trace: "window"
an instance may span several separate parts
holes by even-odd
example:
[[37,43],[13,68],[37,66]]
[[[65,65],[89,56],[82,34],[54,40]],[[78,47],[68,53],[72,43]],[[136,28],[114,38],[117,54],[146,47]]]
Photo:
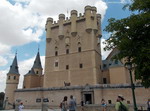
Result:
[[69,69],[69,65],[66,65],[66,69],[68,70]]
[[14,76],[14,80],[16,80],[16,76]]
[[38,74],[38,71],[36,71],[36,74]]
[[100,68],[101,70],[101,66],[100,64]]
[[103,83],[106,84],[107,83],[107,79],[105,78],[103,78]]
[[55,62],[55,67],[58,67],[58,62]]
[[10,80],[10,76],[8,76],[8,80]]
[[38,98],[37,97],[36,102],[41,102],[41,100],[42,99]]
[[115,64],[118,64],[118,60],[115,60]]
[[130,104],[130,101],[127,101],[127,104]]
[[58,51],[55,51],[55,56],[58,56]]
[[107,65],[105,64],[103,64],[103,68],[106,68]]
[[78,47],[78,52],[81,52],[81,47]]
[[111,100],[108,100],[108,103],[111,104],[112,103]]
[[69,54],[69,49],[66,49],[66,54]]
[[44,102],[49,102],[49,99],[48,98],[44,98],[43,101]]
[[79,64],[79,67],[82,68],[83,68],[83,64]]

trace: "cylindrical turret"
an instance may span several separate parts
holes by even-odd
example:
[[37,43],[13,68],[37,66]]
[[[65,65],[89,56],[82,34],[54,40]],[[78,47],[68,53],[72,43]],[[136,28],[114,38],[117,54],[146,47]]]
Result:
[[94,33],[97,33],[98,30],[97,21],[96,13],[97,11],[96,7],[92,7],[92,12],[93,16],[92,14],[94,20],[93,21],[93,27]]
[[91,6],[87,6],[85,7],[85,11],[86,25],[86,31],[90,33],[92,29],[92,28],[91,24],[92,26],[91,19]]
[[77,32],[77,26],[76,22],[77,18],[77,11],[76,10],[72,10],[71,13],[71,34],[72,36],[76,36]]
[[63,24],[64,18],[65,20],[65,15],[63,14],[59,14],[59,31],[58,35],[59,39],[62,39],[64,36]]
[[97,14],[97,18],[98,26],[97,24],[98,30],[97,36],[100,37],[102,36],[101,31],[101,15],[99,14]]
[[46,37],[48,42],[50,42],[52,38],[51,37],[51,28],[53,21],[53,19],[49,17],[50,18],[47,18],[45,29],[46,31]]

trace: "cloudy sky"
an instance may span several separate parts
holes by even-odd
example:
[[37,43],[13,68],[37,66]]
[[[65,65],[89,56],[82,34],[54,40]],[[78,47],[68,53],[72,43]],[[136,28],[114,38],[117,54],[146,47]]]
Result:
[[[59,14],[62,13],[69,17],[70,15],[70,11],[74,9],[78,11],[79,13],[83,13],[85,5],[97,6],[98,11],[102,16],[102,30],[104,29],[107,24],[107,20],[112,17],[119,19],[122,18],[126,17],[130,15],[130,11],[123,11],[122,8],[126,3],[130,3],[130,0],[0,0],[0,92],[4,91],[6,86],[5,84],[6,82],[6,74],[8,73],[10,65],[11,65],[16,52],[17,51],[18,62],[20,75],[20,79],[19,88],[21,88],[22,87],[23,75],[27,73],[31,68],[39,47],[40,47],[40,53],[42,61],[42,65],[44,68],[45,56],[45,29],[44,31],[45,24],[47,17],[51,17],[55,20],[57,20]],[[101,41],[103,41],[108,38],[109,34],[108,33],[103,31]],[[102,49],[102,53],[103,59],[107,56],[109,52],[104,52]],[[104,47],[102,44],[102,48]]]

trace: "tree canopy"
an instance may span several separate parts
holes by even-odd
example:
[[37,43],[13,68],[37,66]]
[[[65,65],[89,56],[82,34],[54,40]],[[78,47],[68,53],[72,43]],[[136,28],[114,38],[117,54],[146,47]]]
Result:
[[150,0],[132,0],[132,4],[129,4],[125,5],[126,10],[128,8],[132,13],[131,15],[125,18],[117,20],[115,18],[111,18],[107,21],[110,23],[106,26],[104,30],[112,34],[110,36],[105,42],[106,46],[104,49],[106,50],[110,50],[116,48],[120,51],[116,56],[117,58],[115,59],[120,59],[120,60],[124,58],[128,58],[129,61],[126,61],[126,63],[129,62],[135,65],[134,70],[135,68],[135,79],[140,80],[141,80],[142,85],[146,87],[150,87]]

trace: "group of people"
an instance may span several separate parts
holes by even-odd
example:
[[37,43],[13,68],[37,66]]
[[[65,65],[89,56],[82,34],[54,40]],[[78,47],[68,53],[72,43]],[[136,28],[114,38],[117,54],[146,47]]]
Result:
[[[121,95],[119,94],[116,101],[115,107],[116,111],[129,111],[129,107],[128,106],[124,101],[125,100],[123,96],[124,95]],[[101,100],[102,111],[106,111],[106,107],[107,105],[104,99]]]
[[[70,99],[68,103],[68,97],[66,96],[64,97],[62,102],[60,104],[61,111],[65,111],[69,110],[70,111],[76,111],[76,105],[77,107],[76,101],[73,97],[71,94]],[[125,100],[123,96],[124,95],[121,95],[119,94],[116,101],[115,107],[116,111],[129,111],[129,107],[128,106],[124,101]],[[101,100],[102,111],[106,111],[107,104],[106,103],[104,99]],[[147,104],[147,111],[150,111],[150,99],[148,99]],[[18,106],[19,111],[23,111],[22,110],[24,107],[23,103],[20,103],[19,108]],[[81,106],[84,106],[84,102],[82,100],[81,102]],[[83,108],[81,108],[82,110],[83,111]]]
[[68,97],[66,95],[63,100],[60,104],[61,111],[67,111],[69,108],[69,111],[76,111],[76,107],[77,103],[76,105],[76,100],[74,99],[72,95],[70,97],[70,101],[69,102],[67,101]]
[[[123,96],[124,95],[119,94],[116,101],[115,107],[116,111],[129,111],[129,106],[123,101],[125,100]],[[101,105],[103,109],[102,110],[102,111],[106,111],[106,107],[107,105],[104,99],[101,100]],[[148,99],[147,104],[147,111],[150,111],[150,99]]]

